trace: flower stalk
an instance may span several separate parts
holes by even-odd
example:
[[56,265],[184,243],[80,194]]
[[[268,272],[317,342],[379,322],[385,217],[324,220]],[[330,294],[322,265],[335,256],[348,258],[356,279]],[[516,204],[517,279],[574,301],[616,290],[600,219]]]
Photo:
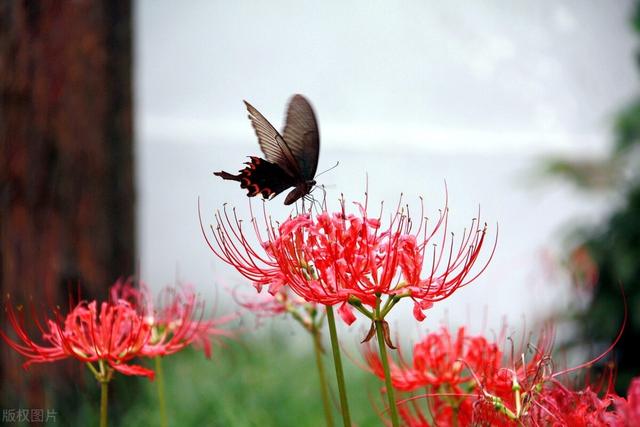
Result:
[[327,304],[326,308],[328,325],[329,325],[331,343],[336,373],[336,378],[338,385],[340,400],[341,411],[344,425],[346,427],[351,427],[350,411],[349,410],[341,358],[335,323],[335,316],[333,312],[333,307]]
[[334,425],[330,401],[328,385],[322,357],[323,352],[322,348],[320,332],[318,328],[315,326],[311,332],[313,338],[315,358],[317,367],[320,384],[323,407],[327,427],[333,427]]
[[94,374],[101,386],[100,413],[100,427],[108,427],[108,386],[113,374],[113,369],[108,366],[104,361],[100,360],[99,363],[99,370],[96,370],[91,363],[87,363],[90,369]]
[[164,377],[162,363],[162,356],[157,356],[153,359],[155,360],[156,376],[158,395],[160,418],[160,423],[161,427],[167,427],[168,425],[165,394]]
[[104,381],[101,384],[101,394],[100,417],[100,427],[107,427],[108,425],[108,382]]
[[390,338],[385,339],[385,334],[388,330],[385,333],[384,319],[379,317],[381,311],[380,308],[380,299],[378,296],[376,307],[376,319],[374,323],[376,331],[379,352],[384,372],[385,380],[386,393],[388,401],[392,424],[393,427],[399,427],[399,422],[394,389],[392,384],[386,347],[386,340],[390,341]]

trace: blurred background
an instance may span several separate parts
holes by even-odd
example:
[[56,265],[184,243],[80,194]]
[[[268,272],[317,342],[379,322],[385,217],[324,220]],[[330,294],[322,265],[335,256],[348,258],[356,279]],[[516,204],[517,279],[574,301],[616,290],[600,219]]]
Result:
[[[243,3],[194,2],[187,7],[158,1],[138,3],[136,11],[135,67],[137,222],[141,277],[157,287],[176,279],[196,283],[203,291],[226,297],[220,285],[234,286],[243,282],[239,276],[212,256],[198,231],[197,200],[200,196],[205,222],[214,220],[212,212],[227,202],[248,218],[248,201],[239,185],[212,176],[212,170],[239,170],[248,155],[261,154],[242,101],[246,98],[280,129],[290,94],[303,93],[313,102],[321,130],[320,172],[340,161],[340,166],[319,178],[333,204],[343,192],[349,200],[362,200],[368,175],[370,197],[394,209],[401,191],[413,206],[424,196],[427,215],[434,218],[445,203],[445,180],[449,193],[451,229],[459,235],[481,207],[482,220],[488,222],[492,237],[499,223],[500,233],[496,254],[487,272],[474,284],[433,308],[429,321],[416,327],[407,308],[407,336],[447,318],[452,324],[488,322],[489,328],[498,328],[503,317],[516,328],[566,308],[569,299],[566,275],[553,273],[570,227],[577,223],[597,224],[619,201],[611,194],[584,195],[560,181],[544,182],[536,172],[542,159],[563,155],[570,159],[592,159],[609,151],[612,126],[616,113],[633,96],[637,80],[633,62],[635,40],[628,24],[632,2],[618,2],[614,5],[556,2],[505,4],[497,2],[484,4],[419,2],[410,3],[380,2],[370,6],[329,2],[322,6],[287,2]],[[269,204],[269,211],[276,217],[289,213],[280,196]]]
[[[400,304],[390,320],[406,346],[444,322],[454,327],[467,324],[473,332],[496,332],[506,320],[510,331],[532,330],[547,318],[557,323],[559,343],[582,361],[607,347],[623,325],[623,287],[631,315],[617,352],[621,393],[635,368],[636,354],[626,348],[640,328],[637,293],[640,275],[640,197],[636,143],[640,126],[640,105],[637,98],[637,2],[540,1],[536,2],[323,2],[231,2],[149,0],[134,2],[75,2],[64,7],[6,2],[0,9],[0,80],[3,92],[0,107],[2,209],[0,213],[2,290],[31,295],[43,288],[54,301],[65,295],[70,284],[82,284],[88,295],[97,295],[120,276],[135,273],[154,290],[178,282],[194,284],[218,315],[236,309],[228,289],[251,288],[240,276],[213,256],[200,233],[198,198],[205,224],[213,222],[213,212],[227,203],[249,218],[248,199],[238,185],[215,177],[212,171],[237,171],[249,155],[261,155],[242,100],[250,101],[277,128],[282,129],[286,105],[292,93],[303,93],[314,105],[321,136],[319,171],[341,164],[318,179],[334,208],[341,193],[349,200],[362,201],[367,181],[371,201],[393,208],[401,195],[414,208],[423,196],[427,215],[435,218],[448,196],[450,230],[459,235],[479,211],[488,225],[492,244],[499,226],[497,249],[489,268],[477,281],[437,305],[420,325],[414,322],[409,304]],[[257,329],[251,313],[243,313],[244,339],[271,342],[275,334],[306,349],[306,334],[293,323],[273,319]],[[369,326],[361,319],[347,330],[346,346],[357,343]],[[283,194],[266,205],[274,218],[288,215]],[[27,269],[30,284],[17,284]],[[5,376],[2,383],[4,397],[10,390]],[[33,269],[33,256],[45,266]]]

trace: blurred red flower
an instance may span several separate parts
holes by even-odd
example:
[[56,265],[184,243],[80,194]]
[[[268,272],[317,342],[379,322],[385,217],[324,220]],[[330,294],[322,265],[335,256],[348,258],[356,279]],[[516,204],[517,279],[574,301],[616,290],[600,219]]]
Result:
[[628,427],[640,427],[640,377],[635,377],[631,382],[628,389],[626,400],[622,399],[618,399],[615,401],[616,409],[623,413],[628,423]]
[[240,306],[253,312],[258,318],[271,317],[287,313],[298,308],[311,305],[296,295],[288,292],[286,288],[282,288],[281,290],[272,295],[268,293],[254,294],[250,294],[234,292],[233,295],[235,300]]
[[33,363],[46,363],[73,357],[83,362],[106,362],[112,369],[127,375],[142,375],[153,379],[154,372],[141,366],[128,364],[132,359],[144,355],[143,351],[151,336],[151,328],[128,302],[121,300],[112,302],[81,302],[65,317],[56,312],[56,319],[47,319],[44,325],[36,322],[42,334],[43,344],[38,344],[28,336],[24,326],[24,319],[18,319],[12,306],[8,305],[7,310],[9,322],[18,338],[15,342],[0,329],[0,335],[13,349],[27,358],[23,366],[26,368]]
[[119,281],[111,289],[111,299],[115,301],[127,301],[137,310],[151,328],[151,336],[141,351],[142,355],[151,357],[168,355],[179,351],[189,345],[193,344],[204,349],[206,357],[211,357],[212,348],[210,339],[220,336],[232,336],[230,331],[218,327],[236,318],[234,314],[215,319],[204,317],[205,311],[204,303],[197,295],[191,286],[167,287],[162,289],[157,306],[153,304],[153,299],[147,287],[142,282],[136,287],[129,281]]
[[231,334],[217,326],[231,320],[233,316],[216,319],[203,319],[203,305],[191,288],[185,287],[179,289],[167,288],[162,294],[164,302],[159,309],[155,309],[146,287],[136,288],[128,281],[117,281],[111,289],[110,302],[80,302],[65,316],[56,310],[54,319],[47,319],[44,324],[38,321],[38,316],[34,313],[33,318],[42,334],[42,343],[38,343],[29,337],[25,327],[23,316],[19,317],[11,304],[7,304],[6,310],[9,322],[17,337],[16,341],[0,329],[0,336],[16,351],[26,357],[25,368],[34,363],[46,363],[68,358],[75,358],[83,362],[104,362],[117,371],[127,375],[142,375],[153,379],[154,371],[129,363],[133,358],[162,356],[174,353],[191,344],[202,345],[208,357],[211,352],[211,337]]

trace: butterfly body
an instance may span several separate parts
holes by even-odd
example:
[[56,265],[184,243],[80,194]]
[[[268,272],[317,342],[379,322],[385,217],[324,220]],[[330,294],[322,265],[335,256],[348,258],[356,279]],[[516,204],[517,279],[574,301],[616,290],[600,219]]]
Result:
[[308,101],[301,95],[294,95],[288,105],[286,123],[282,136],[264,117],[263,115],[248,102],[244,101],[253,127],[257,136],[260,147],[264,154],[266,159],[254,156],[250,156],[251,161],[244,163],[248,165],[236,175],[223,171],[213,173],[226,180],[232,180],[240,182],[241,188],[247,189],[247,196],[252,197],[260,194],[266,198],[272,198],[288,188],[294,186],[285,199],[285,204],[289,205],[308,194],[316,183],[314,179],[317,168],[319,153],[319,134],[314,112]]

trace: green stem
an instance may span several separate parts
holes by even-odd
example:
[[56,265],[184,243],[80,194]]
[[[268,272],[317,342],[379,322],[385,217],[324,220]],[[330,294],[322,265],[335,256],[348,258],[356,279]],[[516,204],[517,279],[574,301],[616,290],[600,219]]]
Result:
[[388,298],[382,310],[381,311],[379,318],[384,319],[386,316],[390,311],[404,296],[395,295],[393,296]]
[[327,427],[332,427],[334,426],[329,395],[328,385],[326,379],[326,375],[322,358],[322,348],[320,338],[320,333],[318,329],[314,327],[312,334],[314,345],[314,349],[318,373],[320,382],[324,413]]
[[91,362],[87,362],[87,365],[91,372],[94,374],[95,378],[99,380],[101,377],[101,375],[99,371],[95,368]]
[[161,356],[156,356],[155,359],[156,374],[156,378],[158,393],[159,404],[160,414],[160,423],[161,427],[168,427],[166,408],[166,403],[164,389],[164,377],[163,373]]
[[353,302],[349,301],[350,305],[351,305],[368,318],[372,320],[374,319],[373,313],[368,311],[359,301],[355,302]]
[[351,423],[349,410],[345,386],[344,377],[336,329],[335,322],[335,318],[332,306],[327,305],[326,308],[328,325],[329,325],[330,334],[332,349],[340,398],[341,409],[343,421],[345,427],[351,427]]
[[376,306],[377,317],[376,315],[375,325],[378,344],[380,356],[384,371],[385,377],[385,382],[388,401],[392,424],[393,427],[399,427],[399,421],[395,398],[395,394],[391,379],[383,328],[384,320],[380,315],[380,297],[377,297]]
[[452,420],[453,424],[453,427],[458,427],[459,425],[458,421],[459,417],[459,409],[460,408],[456,407],[451,408],[453,409],[454,416]]
[[100,427],[107,427],[108,423],[108,415],[107,411],[108,403],[108,381],[103,380],[100,381],[101,387],[101,394],[100,417]]

